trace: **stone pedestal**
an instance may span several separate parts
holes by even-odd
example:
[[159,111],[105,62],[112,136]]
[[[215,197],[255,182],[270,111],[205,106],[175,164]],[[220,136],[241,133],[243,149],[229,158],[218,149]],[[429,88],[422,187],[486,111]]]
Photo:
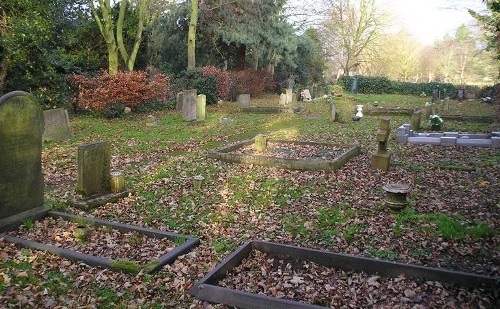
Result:
[[409,185],[403,184],[386,184],[383,188],[386,193],[386,198],[385,202],[386,206],[390,209],[391,213],[398,213],[408,205],[407,199],[407,195],[410,191]]
[[391,153],[387,152],[388,153],[376,153],[372,154],[371,165],[372,163],[372,168],[377,169],[384,171],[388,171],[390,167],[390,161]]

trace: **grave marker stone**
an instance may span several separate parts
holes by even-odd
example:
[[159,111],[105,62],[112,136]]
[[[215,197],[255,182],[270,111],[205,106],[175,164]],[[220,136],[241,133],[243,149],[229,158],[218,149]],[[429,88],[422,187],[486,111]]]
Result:
[[282,94],[280,95],[279,104],[281,106],[286,106],[287,101],[287,97],[286,94]]
[[254,146],[255,150],[255,151],[263,153],[264,152],[266,152],[267,148],[267,136],[262,134],[259,134],[255,136]]
[[390,162],[390,157],[391,155],[387,148],[388,137],[390,132],[390,118],[386,117],[381,118],[380,124],[380,128],[377,134],[378,148],[377,152],[372,155],[372,168],[379,169],[385,171],[389,170]]
[[240,107],[241,108],[249,108],[250,106],[250,94],[241,94],[238,96],[238,100]]
[[43,140],[58,141],[64,141],[72,138],[73,134],[70,125],[68,113],[66,109],[60,108],[43,111],[43,115],[45,124],[44,131],[42,137]]
[[420,130],[421,116],[422,114],[421,110],[416,110],[418,111],[414,111],[411,116],[411,130],[416,131]]
[[183,115],[183,120],[186,121],[191,121],[196,120],[197,112],[197,91],[196,89],[192,89],[190,90],[185,90],[183,94],[183,105],[182,109]]
[[330,103],[330,121],[333,122],[335,121],[336,111],[336,107],[335,103]]
[[292,88],[287,88],[286,91],[286,103],[287,105],[292,103],[293,99],[293,92]]
[[305,101],[311,101],[312,99],[309,89],[304,89],[301,93],[302,100]]
[[82,145],[78,147],[78,171],[77,192],[81,194],[85,197],[90,197],[96,195],[110,193],[110,174],[111,152],[111,143],[106,141]]
[[36,211],[39,207],[43,208],[44,200],[44,183],[41,164],[42,136],[44,129],[44,122],[42,108],[33,96],[25,92],[15,91],[6,94],[0,98],[0,220],[5,218],[29,211]]
[[196,118],[197,121],[205,121],[206,115],[206,95],[201,94],[197,96]]

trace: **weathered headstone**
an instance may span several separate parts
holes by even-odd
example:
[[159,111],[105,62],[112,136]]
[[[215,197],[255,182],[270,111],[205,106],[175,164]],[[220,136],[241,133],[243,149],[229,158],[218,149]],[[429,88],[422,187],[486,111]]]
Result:
[[336,111],[336,107],[335,103],[330,103],[330,116],[329,118],[331,122],[334,122],[335,121]]
[[85,197],[89,197],[97,195],[110,193],[110,174],[111,152],[111,146],[110,142],[98,142],[94,143],[82,145],[78,147],[78,171],[77,192],[81,194]]
[[201,94],[197,96],[197,101],[196,116],[196,120],[199,121],[205,121],[206,111],[206,95]]
[[197,93],[197,89],[192,89],[190,90],[185,90],[183,94],[183,109],[182,107],[183,119],[185,121],[191,121],[196,120]]
[[250,94],[241,94],[238,96],[238,100],[240,107],[241,108],[249,108],[250,106]]
[[58,141],[64,141],[72,138],[73,134],[70,125],[68,113],[66,109],[60,108],[48,110],[43,111],[43,115],[45,124],[44,131],[42,137],[43,140]]
[[390,131],[390,118],[386,117],[381,118],[380,124],[380,128],[377,134],[378,149],[377,152],[372,155],[372,168],[379,169],[385,171],[389,170],[390,164],[390,157],[391,155],[387,148],[387,144]]
[[39,208],[43,208],[44,200],[44,184],[41,164],[42,136],[44,129],[44,122],[42,108],[33,96],[25,92],[15,91],[0,97],[0,220],[5,218],[29,211],[34,211]]
[[301,93],[302,100],[305,101],[311,101],[312,99],[309,89],[304,89]]
[[146,126],[151,127],[157,126],[158,123],[156,117],[153,115],[148,115],[146,121]]
[[281,106],[286,106],[287,104],[287,98],[286,94],[282,94],[280,95],[279,104]]
[[291,88],[287,88],[286,91],[286,99],[287,105],[292,103],[293,99],[293,89]]
[[417,110],[413,112],[411,116],[411,130],[416,131],[420,130],[420,126],[422,113],[421,110]]
[[176,110],[178,111],[182,111],[183,103],[184,101],[183,96],[183,92],[179,92],[178,94],[177,92],[176,99]]
[[265,152],[267,149],[267,139],[266,135],[260,134],[259,134],[255,136],[254,145],[254,147],[255,151],[260,152]]

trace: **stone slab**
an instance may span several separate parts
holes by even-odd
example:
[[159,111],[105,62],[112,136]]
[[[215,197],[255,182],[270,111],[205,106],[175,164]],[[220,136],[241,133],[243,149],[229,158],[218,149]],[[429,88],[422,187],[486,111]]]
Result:
[[408,137],[408,143],[413,144],[423,144],[440,145],[441,143],[441,138],[439,137]]
[[441,138],[441,145],[444,146],[456,146],[457,142],[457,138],[456,137],[452,137],[444,136],[442,137]]

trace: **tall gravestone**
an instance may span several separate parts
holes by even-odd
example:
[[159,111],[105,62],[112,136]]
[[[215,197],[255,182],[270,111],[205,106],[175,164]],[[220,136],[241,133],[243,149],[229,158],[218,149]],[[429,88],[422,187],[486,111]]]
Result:
[[287,105],[292,103],[293,99],[293,89],[291,88],[287,88],[286,91],[286,97]]
[[201,94],[197,96],[196,116],[196,120],[199,121],[205,121],[206,115],[206,95],[202,94]]
[[195,89],[191,89],[189,90],[185,90],[183,93],[183,105],[182,109],[183,119],[185,121],[191,121],[196,120],[197,112],[197,90]]
[[43,140],[58,141],[64,141],[72,138],[73,134],[70,125],[68,113],[66,109],[61,108],[52,109],[43,111],[43,114],[45,125],[44,131],[42,137]]
[[0,219],[2,219],[41,207],[44,203],[44,184],[41,164],[42,136],[44,129],[44,120],[41,106],[34,97],[27,93],[19,91],[15,91],[0,97]]
[[82,145],[78,147],[78,171],[77,192],[81,194],[85,197],[89,197],[101,194],[106,194],[110,193],[110,175],[111,153],[111,146],[110,142],[97,142],[94,143]]

